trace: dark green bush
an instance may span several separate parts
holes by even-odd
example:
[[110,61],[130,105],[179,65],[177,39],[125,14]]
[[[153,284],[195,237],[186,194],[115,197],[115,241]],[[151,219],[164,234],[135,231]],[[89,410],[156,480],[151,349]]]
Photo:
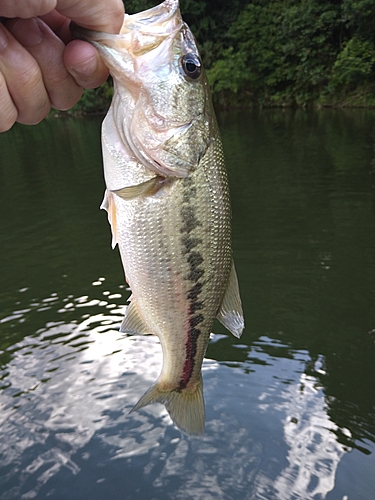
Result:
[[[255,0],[180,0],[181,8],[184,17],[197,38],[216,101],[225,106],[260,104],[270,106],[346,105],[373,105],[375,98],[375,0]],[[111,86],[107,84],[103,89],[86,92],[75,110],[81,112],[101,111],[107,109]],[[158,0],[130,0],[124,3],[128,12],[133,13],[158,4]]]

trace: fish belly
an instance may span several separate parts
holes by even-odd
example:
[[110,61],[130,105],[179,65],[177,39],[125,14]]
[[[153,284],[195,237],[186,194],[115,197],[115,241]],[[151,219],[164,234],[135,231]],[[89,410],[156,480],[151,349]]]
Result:
[[[132,291],[131,303],[128,309],[136,319],[134,329],[129,318],[125,317],[123,330],[147,332],[158,336],[163,350],[163,367],[158,381],[141,399],[134,410],[155,401],[163,402],[175,423],[183,430],[192,434],[201,434],[204,426],[204,408],[201,369],[213,322],[218,312],[228,281],[231,265],[230,209],[228,187],[221,144],[218,139],[208,148],[197,169],[186,178],[166,180],[165,185],[154,195],[125,200],[115,194],[110,193],[115,212],[116,226],[115,230],[127,281]],[[135,184],[144,181],[143,173],[139,179],[126,180]]]
[[132,291],[132,300],[149,332],[159,336],[162,345],[164,360],[160,383],[172,388],[187,386],[195,383],[198,377],[214,319],[218,312],[228,280],[231,262],[230,233],[230,213],[225,172],[219,168],[213,171],[211,159],[216,154],[213,150],[208,152],[197,169],[188,178],[171,180],[153,196],[146,196],[131,200],[124,200],[115,195],[117,219],[117,237],[126,277]]

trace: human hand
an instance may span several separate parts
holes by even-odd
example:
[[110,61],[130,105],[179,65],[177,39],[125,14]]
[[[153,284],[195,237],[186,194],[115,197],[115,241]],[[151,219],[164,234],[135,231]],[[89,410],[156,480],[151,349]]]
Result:
[[122,0],[0,0],[0,132],[10,129],[16,121],[25,124],[37,124],[48,114],[51,106],[59,110],[69,110],[80,98],[84,88],[94,88],[102,84],[108,76],[108,71],[101,59],[97,50],[90,44],[81,40],[72,40],[69,28],[70,21],[89,29],[117,33],[122,25],[124,10]]

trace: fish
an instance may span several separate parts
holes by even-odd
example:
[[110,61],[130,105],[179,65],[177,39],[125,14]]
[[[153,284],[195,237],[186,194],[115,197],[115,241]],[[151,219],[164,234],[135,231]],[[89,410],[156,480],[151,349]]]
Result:
[[203,435],[205,424],[205,408],[201,370],[215,317],[238,339],[245,327],[237,277],[232,255],[231,236],[231,209],[227,175],[221,138],[212,103],[209,86],[195,38],[182,18],[177,0],[167,0],[155,7],[132,15],[126,14],[119,35],[92,31],[76,26],[72,28],[75,36],[90,42],[98,49],[113,78],[114,92],[110,107],[102,125],[102,148],[106,189],[102,207],[107,211],[112,233],[112,248],[118,245],[127,282],[132,293],[119,331],[131,334],[155,334],[160,340],[163,357],[162,369],[158,379],[140,399],[131,411],[136,411],[156,401],[164,404],[174,424],[182,431],[190,435]]

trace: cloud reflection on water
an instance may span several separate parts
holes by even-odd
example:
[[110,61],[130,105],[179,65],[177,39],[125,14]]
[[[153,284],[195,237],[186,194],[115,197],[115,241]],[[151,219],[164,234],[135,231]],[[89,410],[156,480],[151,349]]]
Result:
[[101,298],[87,296],[58,298],[54,295],[6,318],[7,323],[23,322],[36,308],[42,313],[54,307],[61,317],[61,321],[48,321],[35,335],[25,337],[9,350],[12,358],[2,371],[4,386],[0,402],[0,490],[2,500],[37,498],[119,498],[234,499],[239,498],[277,500],[324,498],[334,488],[336,470],[345,450],[335,439],[336,426],[327,416],[323,393],[314,377],[305,375],[303,370],[308,354],[300,351],[293,359],[271,357],[261,349],[261,345],[272,344],[272,339],[262,338],[246,363],[237,368],[206,359],[203,367],[207,415],[206,433],[202,439],[188,438],[175,429],[164,407],[157,403],[129,416],[129,411],[141,395],[158,376],[162,360],[161,350],[157,338],[150,336],[124,336],[117,331],[122,318],[121,294],[104,291]]
[[280,408],[285,410],[287,416],[284,420],[284,430],[285,440],[289,447],[287,458],[289,464],[275,481],[275,488],[279,491],[278,499],[283,500],[290,500],[290,491],[297,498],[325,498],[326,494],[334,488],[336,470],[341,459],[345,452],[345,448],[337,441],[334,433],[337,429],[336,425],[330,421],[326,413],[325,402],[320,389],[316,387],[316,379],[303,373],[300,378],[300,384],[291,385],[285,392],[285,402]]

